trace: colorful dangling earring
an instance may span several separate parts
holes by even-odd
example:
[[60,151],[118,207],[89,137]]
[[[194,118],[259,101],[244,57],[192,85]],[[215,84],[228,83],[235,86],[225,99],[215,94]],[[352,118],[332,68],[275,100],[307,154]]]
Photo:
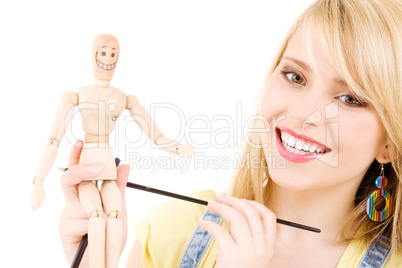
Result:
[[[381,164],[381,169],[380,176],[377,177],[375,183],[376,187],[380,189],[375,191],[368,197],[368,199],[366,203],[366,210],[367,214],[373,221],[380,222],[384,221],[389,218],[392,212],[392,197],[388,192],[383,189],[387,184],[387,180],[384,176],[384,166],[385,165]],[[374,205],[377,198],[383,196],[386,202],[384,209],[382,211],[378,211],[376,210]]]

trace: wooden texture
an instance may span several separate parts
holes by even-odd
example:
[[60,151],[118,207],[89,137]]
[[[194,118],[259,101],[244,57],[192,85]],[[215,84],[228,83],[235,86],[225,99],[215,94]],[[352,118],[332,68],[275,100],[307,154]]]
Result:
[[43,187],[42,188],[43,180],[43,179],[39,177],[34,177],[34,181],[33,186],[31,197],[31,208],[34,210],[38,209],[40,207],[43,202],[45,197],[45,193]]
[[130,109],[134,106],[138,104],[139,104],[138,99],[138,98],[132,95],[127,95],[126,98],[126,105],[125,109],[129,110]]
[[85,143],[109,143],[109,136],[103,136],[93,135],[86,133],[85,134],[85,140],[84,138]]
[[177,149],[180,144],[176,141],[172,139],[163,137],[162,137],[157,140],[156,145],[158,145],[159,148],[167,152],[173,153],[177,153]]
[[46,148],[43,152],[36,170],[34,174],[35,177],[39,177],[43,180],[45,179],[57,156],[58,149],[59,148],[54,145],[50,145],[46,147]]
[[132,117],[135,122],[149,138],[156,145],[156,141],[160,138],[164,136],[152,118],[149,113],[141,104],[137,104],[130,108],[129,111]]
[[[117,176],[116,165],[112,151],[109,147],[109,136],[112,132],[118,118],[124,109],[129,110],[130,114],[136,123],[149,138],[153,142],[168,152],[178,153],[184,156],[190,156],[195,152],[191,146],[180,144],[173,140],[164,138],[162,133],[151,117],[147,110],[139,103],[137,97],[130,95],[126,96],[122,91],[110,86],[110,81],[113,77],[120,51],[119,41],[113,35],[100,35],[95,38],[92,48],[93,69],[96,80],[95,84],[79,88],[77,93],[73,92],[66,92],[62,97],[62,103],[58,109],[52,127],[48,144],[40,159],[33,182],[34,186],[31,201],[32,209],[36,209],[42,204],[45,195],[42,185],[57,155],[57,149],[74,115],[74,106],[78,106],[82,121],[82,126],[85,133],[85,143],[81,152],[79,164],[97,164],[101,169],[100,174],[96,177],[85,180],[79,184],[79,195],[80,201],[89,217],[88,232],[88,240],[90,267],[104,267],[106,258],[107,268],[118,267],[118,263],[122,249],[122,235],[123,229],[121,215],[121,199],[120,192],[115,181]],[[104,181],[100,192],[92,181]],[[107,212],[108,218],[105,231],[103,209]]]
[[117,268],[121,253],[122,253],[122,225],[123,223],[121,218],[108,218],[106,228],[106,250],[105,248],[106,256],[105,262],[107,268]]
[[193,156],[195,151],[193,147],[187,144],[181,144],[174,140],[169,138],[162,137],[157,140],[156,144],[157,144],[159,148],[167,152],[174,153],[178,154],[184,157],[189,157]]
[[114,157],[112,151],[107,143],[86,143],[83,147],[81,153],[79,164],[95,164],[100,166],[101,170],[98,176],[85,181],[98,180],[96,181],[109,180],[116,180],[117,173],[116,168]]
[[62,97],[62,102],[67,102],[71,103],[74,106],[78,105],[78,100],[79,102],[78,95],[76,92],[68,91],[64,93]]
[[96,79],[109,81],[112,80],[115,69],[119,56],[120,49],[119,42],[117,38],[111,35],[101,34],[96,37],[93,43],[92,50],[93,66],[94,76]]
[[110,87],[110,81],[108,80],[103,80],[95,79],[95,85],[97,86],[107,88],[105,87]]
[[195,152],[195,149],[191,146],[188,144],[181,144],[177,146],[177,154],[178,154],[184,157],[188,158],[193,156]]
[[57,146],[62,140],[66,131],[70,124],[74,113],[74,105],[67,100],[66,100],[61,103],[56,112],[52,126],[51,132],[50,133],[49,140],[54,139],[58,142]]
[[121,194],[119,189],[115,181],[104,181],[102,185],[101,192],[101,197],[104,209],[107,215],[106,234],[106,261],[106,267],[118,267],[118,261],[122,252],[122,241],[123,223],[121,217]]
[[[104,181],[102,184],[101,192],[101,196],[104,209],[108,217],[117,218],[115,217],[120,217],[121,209],[121,194],[119,189],[115,181]],[[108,215],[113,212],[117,212],[112,215]]]
[[97,187],[91,182],[81,182],[79,186],[79,198],[81,203],[86,211],[89,218],[88,229],[88,243],[89,257],[90,267],[96,267],[103,268],[104,264],[105,240],[105,227],[103,215],[103,210],[100,197],[99,191]]
[[[43,202],[45,197],[45,193],[42,184],[46,177],[56,158],[59,144],[63,138],[66,130],[71,122],[74,111],[74,104],[69,102],[70,98],[64,97],[66,98],[62,98],[62,102],[57,110],[49,137],[49,141],[47,147],[43,152],[41,156],[35,172],[34,174],[33,187],[31,195],[31,207],[35,210],[39,208]],[[71,94],[64,95],[72,96]]]
[[105,268],[105,226],[103,216],[99,217],[90,217],[88,224],[88,245],[89,261],[90,267],[101,268]]
[[115,88],[111,87],[106,88],[94,85],[83,87],[78,90],[79,98],[79,104],[78,106],[82,119],[83,128],[85,132],[91,135],[104,136],[111,134],[118,118],[120,116],[126,105],[126,95],[121,91]]

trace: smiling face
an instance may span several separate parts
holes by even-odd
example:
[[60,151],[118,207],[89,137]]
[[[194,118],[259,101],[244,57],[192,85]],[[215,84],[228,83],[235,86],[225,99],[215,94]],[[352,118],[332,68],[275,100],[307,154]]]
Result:
[[276,184],[288,189],[299,190],[328,189],[336,191],[340,189],[357,189],[364,175],[375,158],[381,161],[385,151],[386,141],[386,132],[376,112],[369,103],[359,102],[347,85],[328,61],[318,41],[313,38],[307,44],[303,29],[299,29],[292,38],[279,64],[274,71],[267,83],[261,103],[260,112],[270,123],[261,137],[263,144],[268,146],[264,147],[265,158],[276,157],[285,162],[285,168],[270,167],[269,172],[272,179]]
[[94,75],[96,79],[103,80],[108,80],[108,81],[112,79],[119,55],[120,48],[119,46],[119,42],[117,38],[111,35],[102,34],[97,36],[94,41],[93,46],[93,65]]

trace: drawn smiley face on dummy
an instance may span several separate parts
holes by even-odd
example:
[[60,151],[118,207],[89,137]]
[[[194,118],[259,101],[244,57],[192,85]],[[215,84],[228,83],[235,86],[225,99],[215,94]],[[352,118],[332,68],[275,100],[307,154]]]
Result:
[[93,65],[94,75],[96,79],[102,80],[106,80],[110,81],[112,79],[119,55],[120,48],[118,39],[112,35],[105,34],[101,34],[96,37],[93,44]]

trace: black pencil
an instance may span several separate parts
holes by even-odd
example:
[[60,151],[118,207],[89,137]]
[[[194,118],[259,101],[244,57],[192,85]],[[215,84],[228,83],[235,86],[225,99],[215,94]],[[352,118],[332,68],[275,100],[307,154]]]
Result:
[[[144,191],[167,196],[178,199],[203,205],[207,206],[208,205],[208,201],[198,199],[186,196],[173,193],[162,190],[157,189],[146,186],[141,185],[132,183],[131,182],[127,182],[127,187],[133,188]],[[292,222],[279,219],[275,220],[279,224],[287,225],[288,226],[305,230],[313,232],[320,233],[321,231],[320,229],[300,224]]]
[[84,254],[87,246],[88,244],[88,234],[85,234],[82,239],[71,266],[71,268],[78,268]]
[[[147,186],[136,184],[127,181],[127,187],[149,192],[166,196],[186,201],[203,205],[208,206],[208,201],[198,199],[162,190],[153,188]],[[71,266],[72,268],[78,267],[81,261],[86,248],[88,243],[87,233],[83,238],[80,244],[74,259]],[[288,221],[278,219],[275,221],[279,224],[281,224],[296,228],[313,232],[320,233],[321,231],[320,229],[300,224]],[[68,168],[59,168],[59,170],[64,171],[68,170]]]
[[162,190],[157,189],[146,186],[141,185],[133,183],[127,182],[127,187],[134,188],[140,190],[158,194],[174,198],[199,204],[207,206],[208,205],[208,201],[198,199],[187,196],[177,194],[169,192]]

